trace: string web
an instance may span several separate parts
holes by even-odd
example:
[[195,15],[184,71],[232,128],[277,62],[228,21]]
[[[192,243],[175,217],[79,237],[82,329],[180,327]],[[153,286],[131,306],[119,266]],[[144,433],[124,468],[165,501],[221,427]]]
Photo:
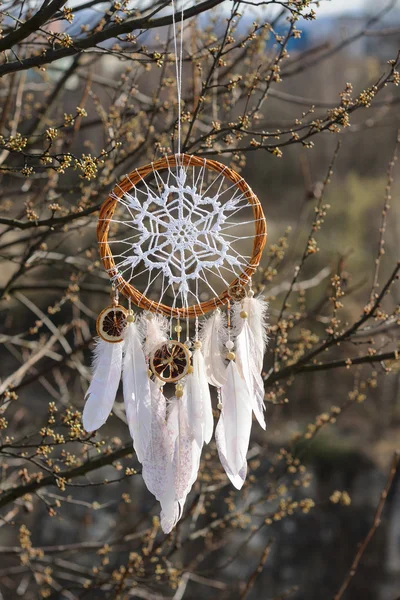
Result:
[[115,195],[117,206],[110,224],[108,240],[116,267],[110,273],[117,286],[121,277],[150,299],[178,308],[200,303],[220,294],[235,278],[240,277],[246,282],[244,271],[249,265],[255,233],[255,221],[248,195],[244,193],[222,173],[217,173],[206,168],[192,165],[171,167],[161,171],[154,170],[120,198]]

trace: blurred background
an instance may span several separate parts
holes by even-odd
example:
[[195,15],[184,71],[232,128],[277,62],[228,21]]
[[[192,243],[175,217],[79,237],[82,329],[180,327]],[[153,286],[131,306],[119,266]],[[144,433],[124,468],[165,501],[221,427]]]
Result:
[[270,302],[270,343],[265,362],[267,432],[254,423],[249,455],[250,474],[241,493],[233,489],[222,471],[213,441],[204,451],[200,474],[189,498],[182,522],[169,537],[160,533],[157,504],[145,487],[131,446],[120,394],[109,422],[93,437],[82,430],[80,413],[90,377],[90,352],[97,314],[109,303],[110,285],[97,255],[96,212],[116,180],[127,172],[176,149],[176,95],[170,2],[52,2],[4,2],[0,9],[3,30],[0,72],[0,261],[0,390],[2,394],[0,421],[0,598],[108,599],[113,598],[214,598],[262,600],[398,600],[400,596],[400,477],[396,466],[400,435],[399,301],[398,268],[400,240],[399,170],[396,158],[400,118],[397,61],[400,45],[400,5],[397,1],[245,2],[184,2],[184,10],[193,11],[184,23],[183,151],[223,161],[242,173],[261,200],[268,223],[268,245],[254,283]]

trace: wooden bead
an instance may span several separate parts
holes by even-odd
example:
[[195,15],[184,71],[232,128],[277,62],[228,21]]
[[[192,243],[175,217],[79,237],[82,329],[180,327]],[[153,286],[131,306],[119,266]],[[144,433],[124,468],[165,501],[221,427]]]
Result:
[[174,329],[175,332],[180,333],[182,330],[182,326],[178,325],[176,325]]
[[246,319],[248,317],[248,313],[244,310],[243,309],[240,313],[240,317],[244,319]]
[[195,349],[200,349],[202,347],[202,343],[199,341],[195,341],[193,345]]
[[229,353],[228,351],[227,358],[229,360],[234,360],[235,358],[235,353],[231,351]]
[[133,312],[129,312],[131,313],[128,313],[127,320],[128,323],[133,323],[135,320],[135,316]]
[[187,373],[190,374],[192,374],[194,371],[193,367],[191,364],[188,368],[188,369]]

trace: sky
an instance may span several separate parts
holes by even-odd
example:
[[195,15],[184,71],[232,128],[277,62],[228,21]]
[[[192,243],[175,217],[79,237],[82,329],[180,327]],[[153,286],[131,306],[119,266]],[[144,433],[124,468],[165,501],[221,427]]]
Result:
[[[332,0],[328,1],[324,0],[326,1],[321,2],[321,5],[317,12],[318,15],[335,13],[346,12],[350,10],[353,11],[361,9],[366,6],[365,0]],[[379,9],[379,6],[376,7]]]

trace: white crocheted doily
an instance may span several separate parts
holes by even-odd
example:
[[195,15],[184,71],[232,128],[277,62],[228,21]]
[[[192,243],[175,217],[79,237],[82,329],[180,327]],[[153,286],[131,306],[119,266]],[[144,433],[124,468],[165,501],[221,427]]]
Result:
[[147,273],[146,283],[143,290],[144,296],[158,282],[160,302],[168,290],[173,299],[173,305],[187,306],[190,300],[201,301],[202,289],[208,289],[209,293],[217,295],[212,283],[215,274],[227,286],[232,278],[241,274],[248,264],[248,256],[242,256],[237,249],[237,242],[252,237],[248,235],[253,220],[239,220],[238,213],[251,205],[237,186],[220,174],[211,173],[213,179],[209,181],[210,172],[204,168],[179,166],[168,170],[163,178],[158,171],[153,171],[153,186],[142,180],[140,185],[134,187],[117,200],[123,209],[117,212],[111,222],[118,223],[118,234],[128,232],[122,239],[115,238],[109,243],[119,243],[120,253],[113,254],[117,270],[114,274],[115,279],[121,276],[129,282]]

